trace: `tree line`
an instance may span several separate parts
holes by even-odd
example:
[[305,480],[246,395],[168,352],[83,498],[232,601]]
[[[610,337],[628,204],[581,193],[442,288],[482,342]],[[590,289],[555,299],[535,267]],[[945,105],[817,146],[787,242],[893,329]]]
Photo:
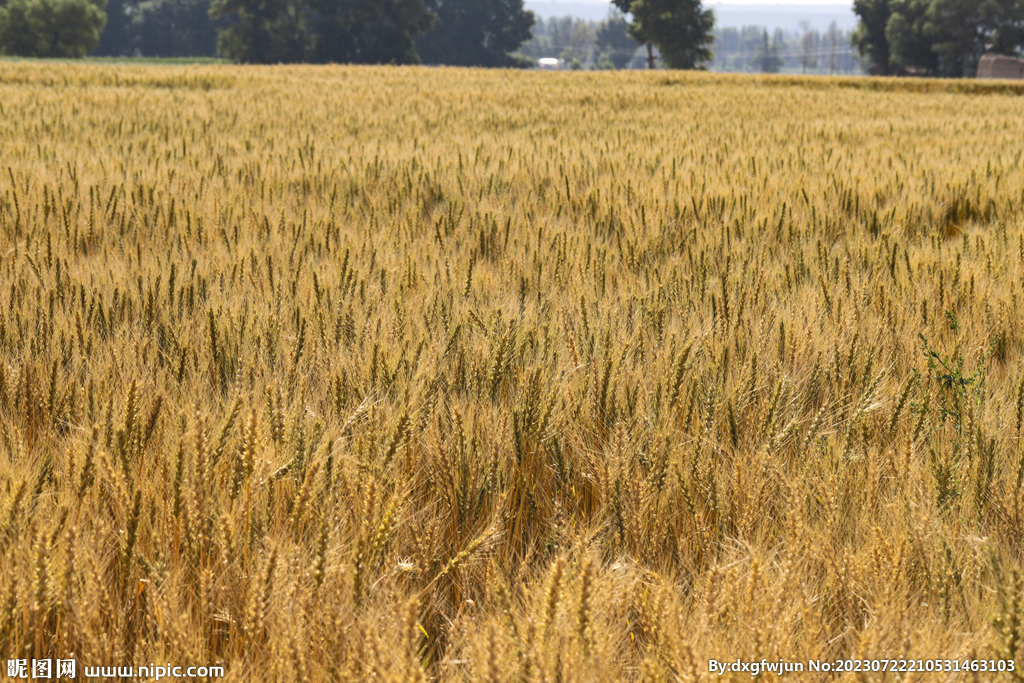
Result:
[[853,36],[854,45],[872,64],[871,72],[880,75],[918,75],[962,77],[975,75],[980,57],[987,52],[1012,55],[1018,55],[1024,47],[1024,0],[854,0],[854,12],[859,16],[859,25]]
[[223,57],[245,63],[427,63],[493,67],[521,65],[522,59],[511,54],[530,36],[534,18],[520,0],[0,0],[0,54],[34,57],[129,56],[158,57]]
[[[532,37],[536,19],[523,5],[523,0],[0,0],[0,54],[40,57],[121,56],[166,57],[220,56],[242,63],[317,63],[436,64],[494,67],[530,66],[536,62],[518,50]],[[614,0],[620,13],[601,28],[606,66],[617,67],[630,59],[629,46],[647,44],[648,66],[654,68],[656,60],[672,68],[697,68],[711,57],[713,14],[697,0]]]
[[777,27],[770,35],[766,28],[761,26],[726,27],[717,30],[713,47],[714,57],[709,66],[716,71],[777,73],[783,70],[816,74],[842,74],[863,73],[861,59],[851,45],[852,32],[839,29],[834,21],[824,33],[811,28],[809,22],[801,22],[801,31],[786,31]]
[[[646,65],[683,69],[714,67],[724,70],[778,71],[795,52],[777,32],[770,40],[766,30],[738,34],[736,29],[714,30],[714,14],[698,0],[611,0],[617,11],[594,30],[579,26],[552,29],[557,55],[546,55],[544,25],[518,0],[0,0],[0,54],[40,57],[121,56],[170,57],[219,56],[246,63],[419,63],[493,67],[529,66],[539,56],[560,56],[575,68],[621,68],[637,58],[636,45],[645,46]],[[860,21],[852,35],[831,33],[827,38],[806,30],[796,51],[803,70],[852,71],[854,49],[870,73],[890,75],[972,76],[983,53],[1020,54],[1024,44],[1024,0],[855,0],[853,9]],[[597,47],[581,50],[581,41]]]
[[623,14],[613,7],[607,18],[599,22],[590,21],[571,16],[553,17],[546,20],[538,18],[532,32],[532,37],[519,48],[519,53],[533,60],[544,58],[555,58],[563,60],[565,67],[571,70],[583,70],[621,69],[630,66],[637,67],[639,45],[629,36],[629,23]]
[[[714,57],[703,66],[718,72],[752,72],[777,73],[782,71],[815,74],[864,74],[863,60],[851,45],[852,31],[842,30],[834,22],[824,31],[813,29],[809,22],[801,22],[799,31],[786,31],[778,27],[771,32],[764,26],[716,27],[711,51]],[[603,21],[590,21],[570,16],[538,19],[533,29],[532,37],[519,48],[519,53],[535,60],[541,58],[559,58],[566,68],[593,70],[645,67],[644,49],[629,35],[629,24],[624,15],[614,8]]]

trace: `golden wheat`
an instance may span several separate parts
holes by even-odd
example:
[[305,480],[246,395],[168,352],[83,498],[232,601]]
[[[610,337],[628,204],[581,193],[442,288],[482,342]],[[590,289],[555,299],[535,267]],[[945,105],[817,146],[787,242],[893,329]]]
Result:
[[998,659],[1024,665],[1022,350],[1024,251],[1024,133],[1019,86],[993,83],[630,73],[553,74],[413,68],[153,67],[3,62],[0,74],[0,652],[6,658],[71,657],[81,665],[224,665],[230,680],[653,681],[710,679],[707,660]]

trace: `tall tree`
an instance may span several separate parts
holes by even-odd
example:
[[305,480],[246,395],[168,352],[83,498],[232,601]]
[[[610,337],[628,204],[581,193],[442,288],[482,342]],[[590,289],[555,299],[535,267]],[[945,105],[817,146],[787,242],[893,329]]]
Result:
[[838,69],[839,46],[840,32],[834,19],[830,24],[826,32],[826,39],[828,43],[829,55],[829,75],[834,74]]
[[1024,46],[1024,0],[932,0],[929,15],[934,34],[933,50],[938,54],[942,73],[949,76],[960,77],[973,76],[976,72],[979,59],[988,50],[1012,55]]
[[417,52],[424,63],[469,66],[497,67],[522,66],[523,62],[510,54],[530,38],[535,19],[533,12],[524,9],[522,0],[429,0],[426,7],[438,16],[438,22],[429,30],[416,38]]
[[223,18],[235,22],[220,31],[218,37],[218,53],[227,58],[246,63],[283,63],[303,61],[305,57],[306,37],[302,5],[299,0],[214,0],[209,11],[210,17],[215,20]]
[[712,10],[703,8],[700,0],[619,0],[612,1],[622,11],[632,14],[633,20],[630,27],[630,34],[637,42],[648,45],[648,68],[655,68],[655,59],[652,47],[656,45],[661,59],[670,69],[696,69],[713,57],[709,48],[713,42],[714,15]]
[[565,27],[569,30],[561,32],[558,44],[565,46],[560,53],[560,57],[565,60],[569,69],[582,69],[584,63],[590,61],[594,53],[596,37],[594,28],[591,23],[582,20],[578,20]]
[[608,17],[598,27],[596,31],[595,44],[599,52],[599,60],[605,60],[616,69],[621,69],[628,65],[635,55],[638,45],[629,35],[629,25],[625,17],[620,11],[612,10]]
[[103,28],[97,45],[92,54],[100,56],[127,56],[133,54],[132,34],[130,26],[132,16],[137,0],[107,0],[106,8],[107,20]]
[[1013,55],[1024,49],[1024,0],[990,0],[984,3],[982,10],[986,25],[990,38],[990,48],[993,52]]
[[808,69],[814,69],[818,64],[817,54],[820,41],[820,37],[817,31],[811,31],[809,22],[803,21],[800,26],[803,32],[800,41],[800,51],[798,60],[805,74]]
[[84,56],[95,48],[106,20],[103,5],[87,0],[9,0],[0,10],[0,54],[34,57],[66,58]]
[[891,0],[891,13],[885,32],[889,53],[890,73],[897,74],[915,73],[933,75],[939,72],[940,66],[937,53],[933,49],[933,43],[936,36],[935,29],[930,17],[932,0]]
[[891,13],[889,0],[854,0],[853,9],[859,18],[858,26],[854,34],[852,42],[859,52],[872,63],[874,71],[881,75],[889,75],[891,71],[889,44],[886,36],[886,32]]
[[870,59],[880,74],[916,73],[956,77],[971,76],[975,73],[979,59],[988,50],[1013,55],[1024,43],[1024,0],[855,0],[854,9],[861,19],[853,42],[860,53]]
[[729,55],[739,52],[740,38],[740,33],[738,29],[734,27],[723,27],[716,30],[715,35],[714,53],[716,62],[719,70],[728,70],[730,66]]
[[990,2],[974,0],[933,0],[928,12],[934,38],[932,48],[938,55],[942,75],[953,77],[973,76],[981,56],[986,50],[989,34],[984,8]]
[[419,64],[420,59],[415,49],[415,36],[431,28],[437,16],[430,12],[423,0],[309,0],[311,35],[310,60],[316,62],[386,64]]
[[886,39],[889,45],[891,66],[897,72],[927,74],[951,77],[965,77],[974,75],[981,56],[988,50],[1010,54],[1014,54],[1024,42],[1024,0],[891,0],[891,14],[886,31]]
[[780,69],[783,63],[779,53],[779,47],[777,39],[770,42],[767,30],[763,30],[763,42],[759,47],[753,61],[755,67],[763,73],[777,73]]
[[336,0],[310,0],[310,23],[312,30],[309,53],[313,61],[324,63],[348,63],[360,61],[361,45],[360,27],[372,21],[373,17],[372,7],[368,7],[366,3],[348,2],[340,2]]
[[218,24],[209,17],[210,0],[143,0],[132,14],[131,37],[135,52],[143,56],[170,57],[216,56],[217,52],[217,32]]

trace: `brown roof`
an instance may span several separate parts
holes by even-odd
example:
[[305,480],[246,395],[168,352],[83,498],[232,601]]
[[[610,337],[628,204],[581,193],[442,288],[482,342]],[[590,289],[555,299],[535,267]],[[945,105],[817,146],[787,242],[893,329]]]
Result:
[[986,54],[981,57],[977,71],[977,78],[1016,79],[1024,79],[1024,59],[1004,55]]

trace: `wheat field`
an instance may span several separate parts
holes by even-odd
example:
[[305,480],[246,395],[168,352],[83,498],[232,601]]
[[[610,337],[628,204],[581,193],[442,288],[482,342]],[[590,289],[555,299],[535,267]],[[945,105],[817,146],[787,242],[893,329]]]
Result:
[[[5,658],[76,658],[79,666],[222,665],[229,681],[753,681],[750,673],[711,673],[708,660],[951,659],[1013,662],[1017,679],[1024,664],[1024,447],[1024,328],[1024,89],[1007,84],[645,73],[540,73],[404,68],[75,65],[0,63],[0,653]],[[804,673],[756,680],[992,680],[994,673]]]

